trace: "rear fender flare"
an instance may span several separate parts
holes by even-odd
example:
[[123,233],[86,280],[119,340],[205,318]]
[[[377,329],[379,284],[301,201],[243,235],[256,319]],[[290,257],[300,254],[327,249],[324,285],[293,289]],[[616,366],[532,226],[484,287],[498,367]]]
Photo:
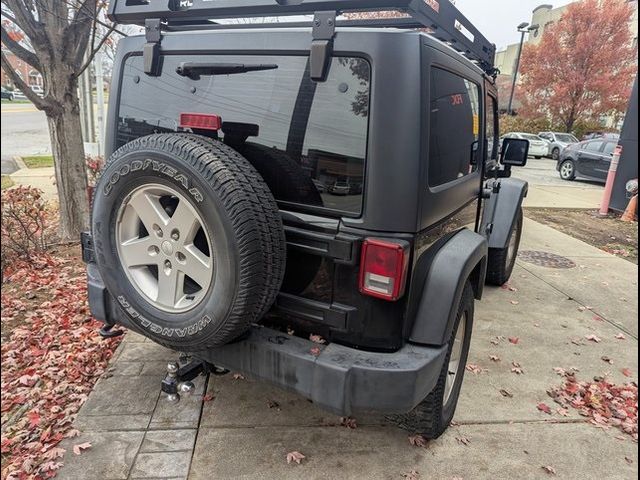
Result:
[[409,340],[419,344],[440,346],[446,344],[451,334],[456,318],[459,303],[467,280],[471,280],[476,299],[481,298],[486,273],[487,263],[488,247],[486,239],[480,235],[468,229],[462,229],[437,251],[432,261],[424,284],[415,319]]

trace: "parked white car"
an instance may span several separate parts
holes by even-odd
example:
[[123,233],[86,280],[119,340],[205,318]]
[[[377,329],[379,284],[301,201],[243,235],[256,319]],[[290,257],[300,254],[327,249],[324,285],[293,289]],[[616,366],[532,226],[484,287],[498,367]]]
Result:
[[549,156],[556,161],[560,158],[560,154],[567,146],[580,142],[576,137],[569,133],[555,132],[540,132],[538,136],[550,142]]
[[509,138],[524,139],[529,141],[529,156],[533,156],[534,158],[539,159],[549,154],[550,143],[546,140],[538,136],[538,135],[520,132],[511,132],[502,136],[500,140],[501,145],[504,138]]
[[31,88],[31,90],[37,94],[42,97],[44,95],[44,91],[42,87],[38,85],[33,85],[29,88]]

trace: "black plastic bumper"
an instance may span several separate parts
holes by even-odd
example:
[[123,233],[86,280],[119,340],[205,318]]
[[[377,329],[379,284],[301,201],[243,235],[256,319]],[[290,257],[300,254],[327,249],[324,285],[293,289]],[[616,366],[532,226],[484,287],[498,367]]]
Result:
[[341,415],[349,415],[355,412],[372,411],[387,413],[405,413],[411,410],[428,395],[435,386],[446,354],[446,347],[434,348],[408,344],[396,353],[379,353],[362,351],[333,343],[329,345],[318,345],[310,341],[261,326],[253,326],[248,336],[237,342],[203,352],[192,352],[196,356],[211,363],[235,371],[239,371],[289,390],[294,391],[310,399],[321,407]]
[[[243,339],[208,351],[189,352],[196,357],[221,367],[244,373],[305,396],[320,406],[339,415],[350,415],[356,412],[371,411],[386,413],[405,413],[411,410],[428,395],[435,386],[446,355],[446,347],[427,347],[410,344],[393,353],[379,353],[362,351],[337,344],[322,345],[255,324]],[[115,305],[105,287],[95,264],[90,262],[87,266],[88,276],[88,295],[91,312],[98,319],[109,325],[116,323],[131,326],[126,318],[120,318],[121,312]]]

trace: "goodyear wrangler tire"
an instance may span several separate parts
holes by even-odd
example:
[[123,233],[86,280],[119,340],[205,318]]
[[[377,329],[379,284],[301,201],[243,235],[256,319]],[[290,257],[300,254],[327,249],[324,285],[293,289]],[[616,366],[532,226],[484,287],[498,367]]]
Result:
[[99,181],[94,199],[92,224],[97,263],[106,286],[121,307],[132,326],[157,342],[177,350],[196,351],[225,344],[239,336],[271,306],[282,282],[285,264],[285,243],[283,230],[275,200],[257,172],[242,156],[223,144],[184,134],[156,134],[136,139],[117,150],[109,160]]

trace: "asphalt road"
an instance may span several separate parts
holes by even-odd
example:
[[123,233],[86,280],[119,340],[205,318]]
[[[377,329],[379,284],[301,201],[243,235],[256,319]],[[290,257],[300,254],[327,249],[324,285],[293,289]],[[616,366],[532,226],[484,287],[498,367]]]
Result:
[[30,104],[12,104],[2,103],[1,108],[1,135],[0,139],[1,149],[1,174],[9,174],[19,169],[11,157],[20,156],[51,153],[49,134],[45,115]]
[[549,159],[539,159],[529,158],[526,167],[516,167],[512,168],[512,176],[527,181],[530,185],[543,186],[552,186],[571,187],[595,189],[603,189],[604,185],[600,183],[579,179],[569,182],[561,179],[556,169],[556,161]]

